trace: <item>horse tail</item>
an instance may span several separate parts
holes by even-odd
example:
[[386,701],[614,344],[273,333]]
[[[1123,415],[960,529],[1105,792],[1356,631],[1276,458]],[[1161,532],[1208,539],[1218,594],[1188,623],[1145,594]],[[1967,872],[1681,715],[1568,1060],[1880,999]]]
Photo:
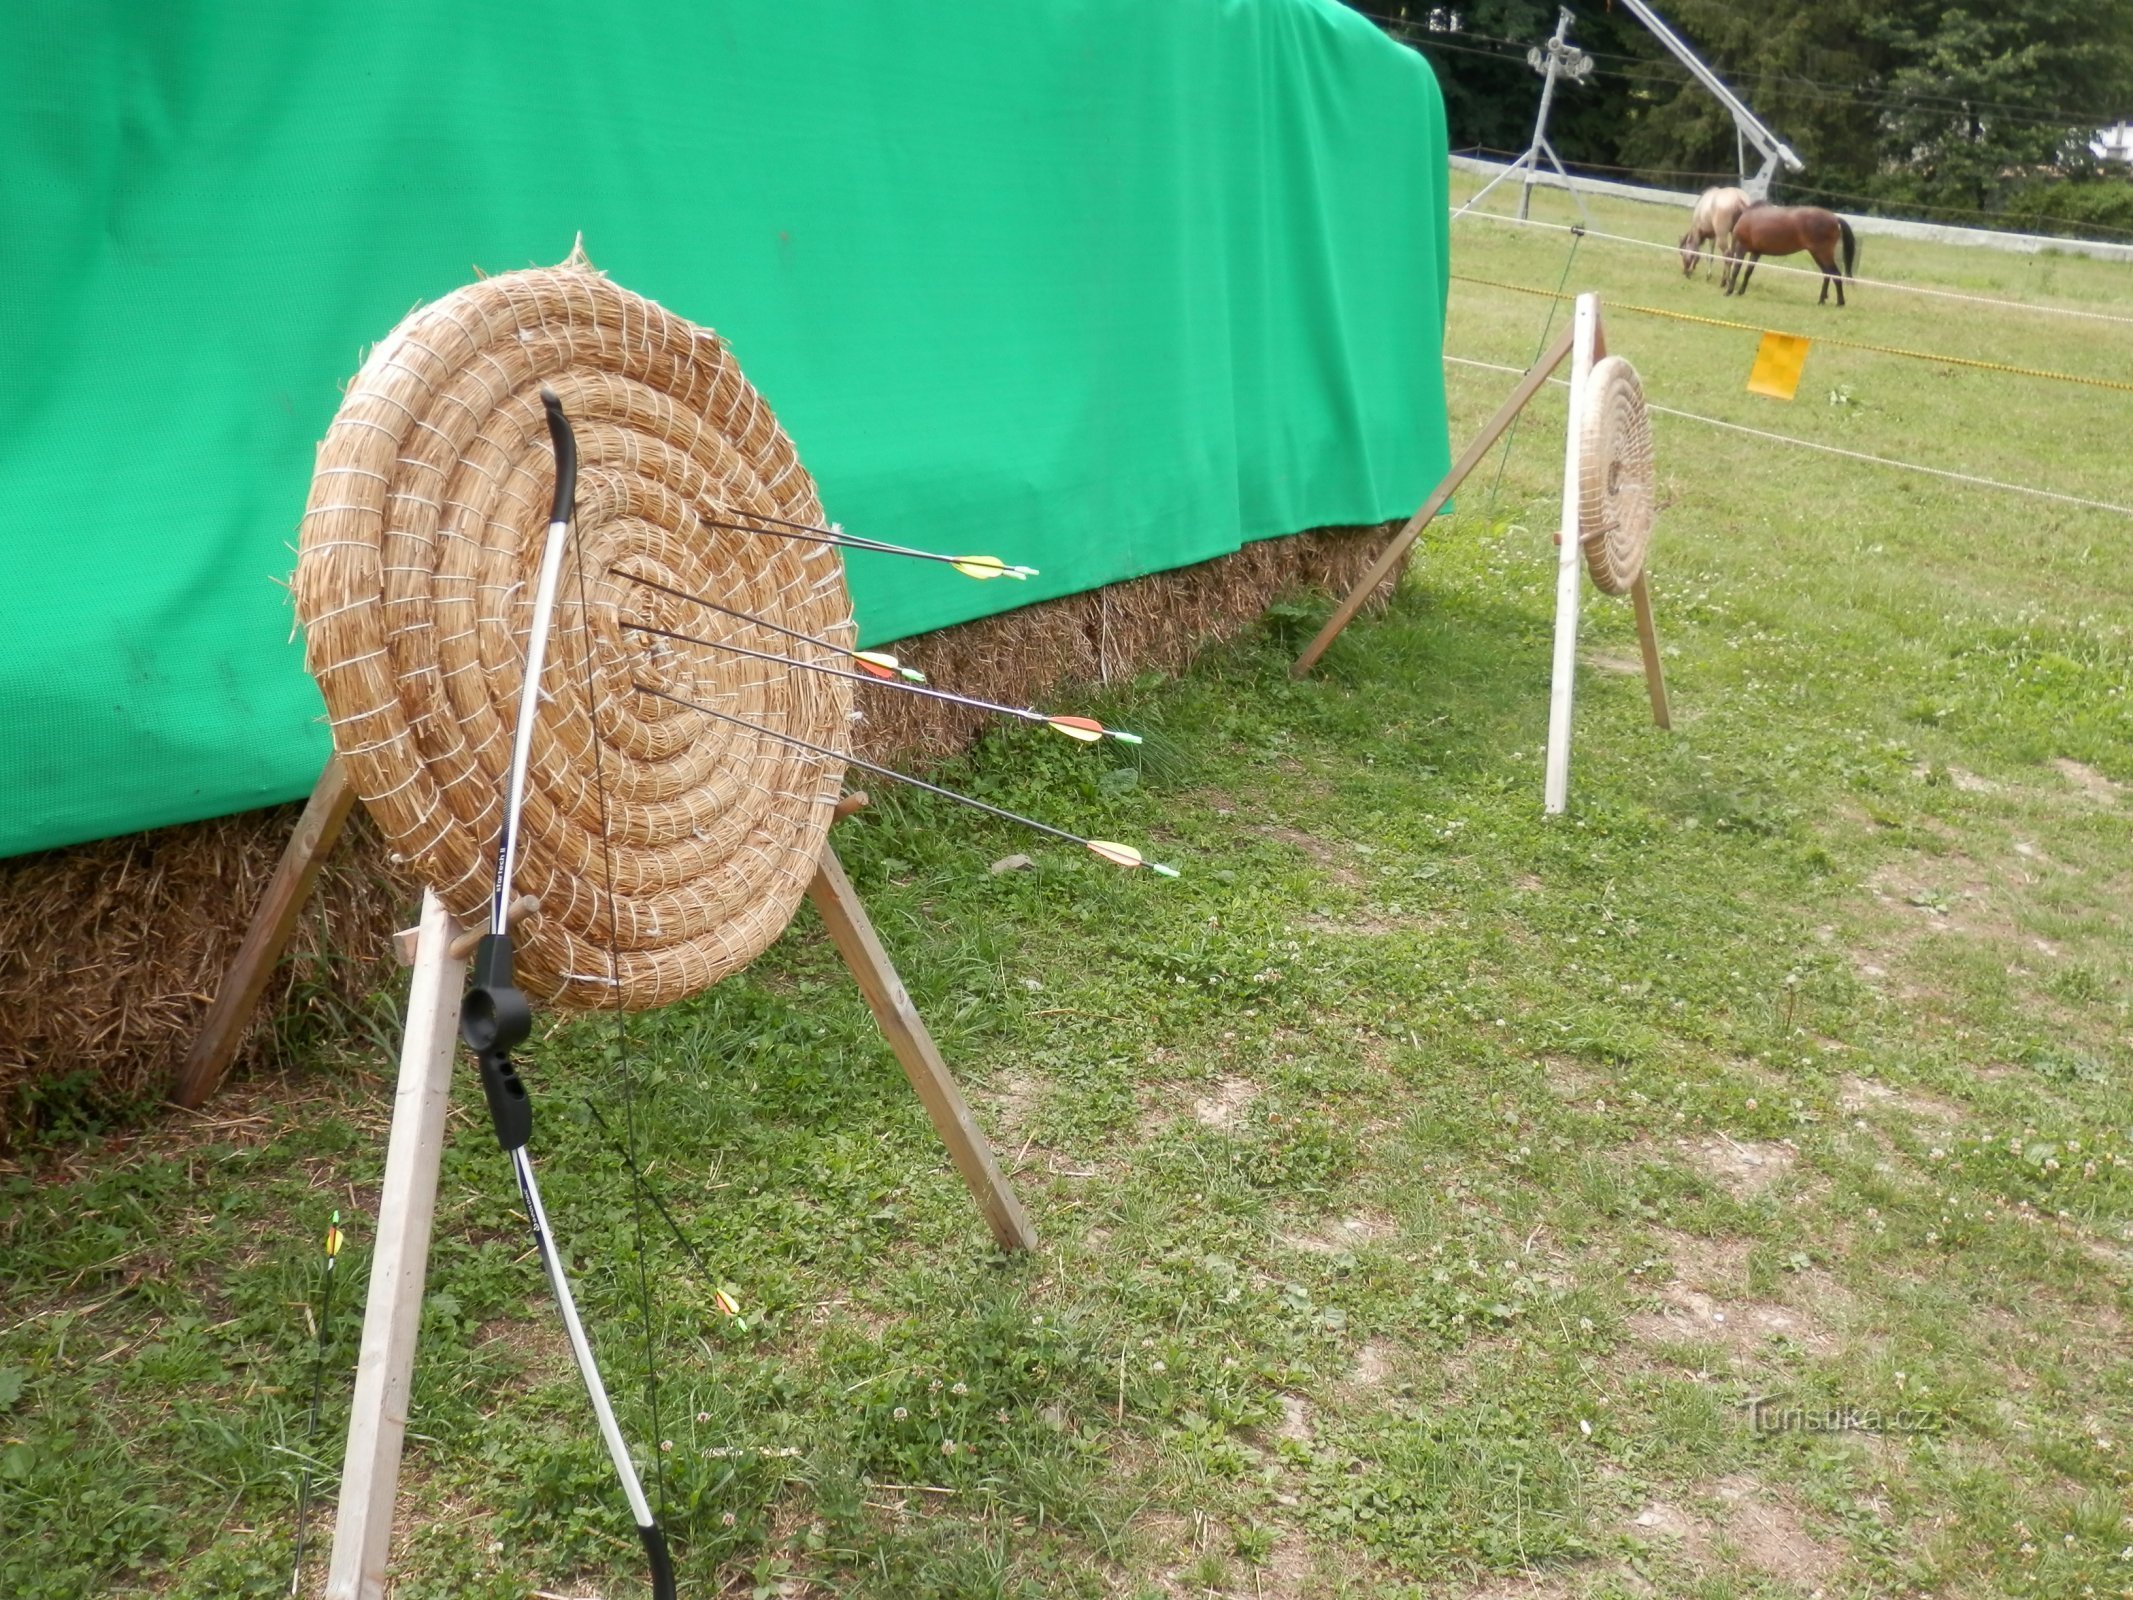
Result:
[[1857,240],[1850,223],[1840,215],[1838,220],[1843,249],[1843,270],[1846,277],[1856,279],[1855,265],[1857,256]]

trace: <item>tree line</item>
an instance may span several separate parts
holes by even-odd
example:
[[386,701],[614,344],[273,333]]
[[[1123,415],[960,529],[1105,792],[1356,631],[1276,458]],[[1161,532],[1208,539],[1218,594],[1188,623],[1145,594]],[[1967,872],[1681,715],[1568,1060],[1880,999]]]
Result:
[[[2092,153],[2099,129],[2133,120],[2133,0],[1803,0],[1787,8],[1737,5],[1736,0],[1665,0],[1658,8],[1667,21],[1805,162],[1805,172],[1779,176],[1772,198],[1965,224],[2133,237],[2133,173]],[[1729,115],[1629,12],[1591,0],[1572,6],[1571,41],[1594,58],[1590,75],[1560,88],[1551,117],[1550,141],[1570,168],[1681,189],[1726,181],[1737,174],[1735,128]],[[1444,91],[1453,149],[1515,155],[1529,143],[1541,84],[1525,53],[1553,32],[1555,0],[1469,0],[1451,5],[1345,0],[1430,60]]]

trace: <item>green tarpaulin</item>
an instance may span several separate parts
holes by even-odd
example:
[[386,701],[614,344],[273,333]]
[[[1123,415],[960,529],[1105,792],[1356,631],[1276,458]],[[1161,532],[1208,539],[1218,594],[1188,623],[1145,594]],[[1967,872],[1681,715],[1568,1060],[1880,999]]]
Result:
[[372,0],[361,6],[109,0],[56,13],[18,5],[0,23],[0,517],[9,562],[0,594],[0,856],[243,809],[302,794],[328,751],[283,589],[316,443],[362,353],[412,307],[487,272],[561,260],[576,237],[617,281],[727,335],[846,526],[907,542],[996,552],[1044,570],[1014,593],[860,558],[851,575],[864,635],[876,641],[1214,556],[1255,538],[1409,512],[1446,463],[1440,353],[1446,263],[1444,119],[1428,68],[1334,0],[577,0]]

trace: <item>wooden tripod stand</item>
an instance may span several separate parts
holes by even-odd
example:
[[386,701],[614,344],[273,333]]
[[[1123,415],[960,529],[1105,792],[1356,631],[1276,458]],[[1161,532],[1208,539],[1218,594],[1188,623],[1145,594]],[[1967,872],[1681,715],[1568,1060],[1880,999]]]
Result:
[[[1292,664],[1291,676],[1304,678],[1382,584],[1398,572],[1418,537],[1567,357],[1572,364],[1561,529],[1558,535],[1557,607],[1552,662],[1550,713],[1544,784],[1544,811],[1552,816],[1566,810],[1583,570],[1580,547],[1580,436],[1586,379],[1607,351],[1599,295],[1585,292],[1577,297],[1572,327],[1559,336],[1522,376],[1513,391]],[[1640,571],[1630,590],[1654,725],[1670,730],[1671,713],[1647,581]]]
[[[459,924],[433,892],[425,889],[419,925],[395,940],[412,973],[327,1589],[329,1600],[379,1600],[385,1590],[397,1479],[404,1437],[467,963]],[[1036,1244],[1030,1223],[898,976],[833,849],[826,842],[808,895],[1001,1249],[1028,1251]],[[313,883],[352,810],[355,796],[337,759],[327,763],[181,1073],[177,1101],[195,1108],[219,1087]],[[866,803],[859,794],[839,803],[840,817]]]

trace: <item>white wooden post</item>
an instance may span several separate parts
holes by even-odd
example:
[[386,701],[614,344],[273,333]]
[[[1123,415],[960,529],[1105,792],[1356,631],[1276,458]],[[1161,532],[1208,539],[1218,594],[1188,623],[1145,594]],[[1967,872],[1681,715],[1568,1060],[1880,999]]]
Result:
[[1605,349],[1598,294],[1587,292],[1576,297],[1568,413],[1549,722],[1545,759],[1544,811],[1553,816],[1567,809],[1570,750],[1584,553],[1579,542],[1579,443],[1584,417],[1584,396],[1590,371]]
[[425,889],[417,934],[401,1061],[388,1146],[327,1588],[328,1600],[382,1600],[390,1552],[394,1507],[422,1304],[466,963],[449,952],[460,927],[435,894]]

